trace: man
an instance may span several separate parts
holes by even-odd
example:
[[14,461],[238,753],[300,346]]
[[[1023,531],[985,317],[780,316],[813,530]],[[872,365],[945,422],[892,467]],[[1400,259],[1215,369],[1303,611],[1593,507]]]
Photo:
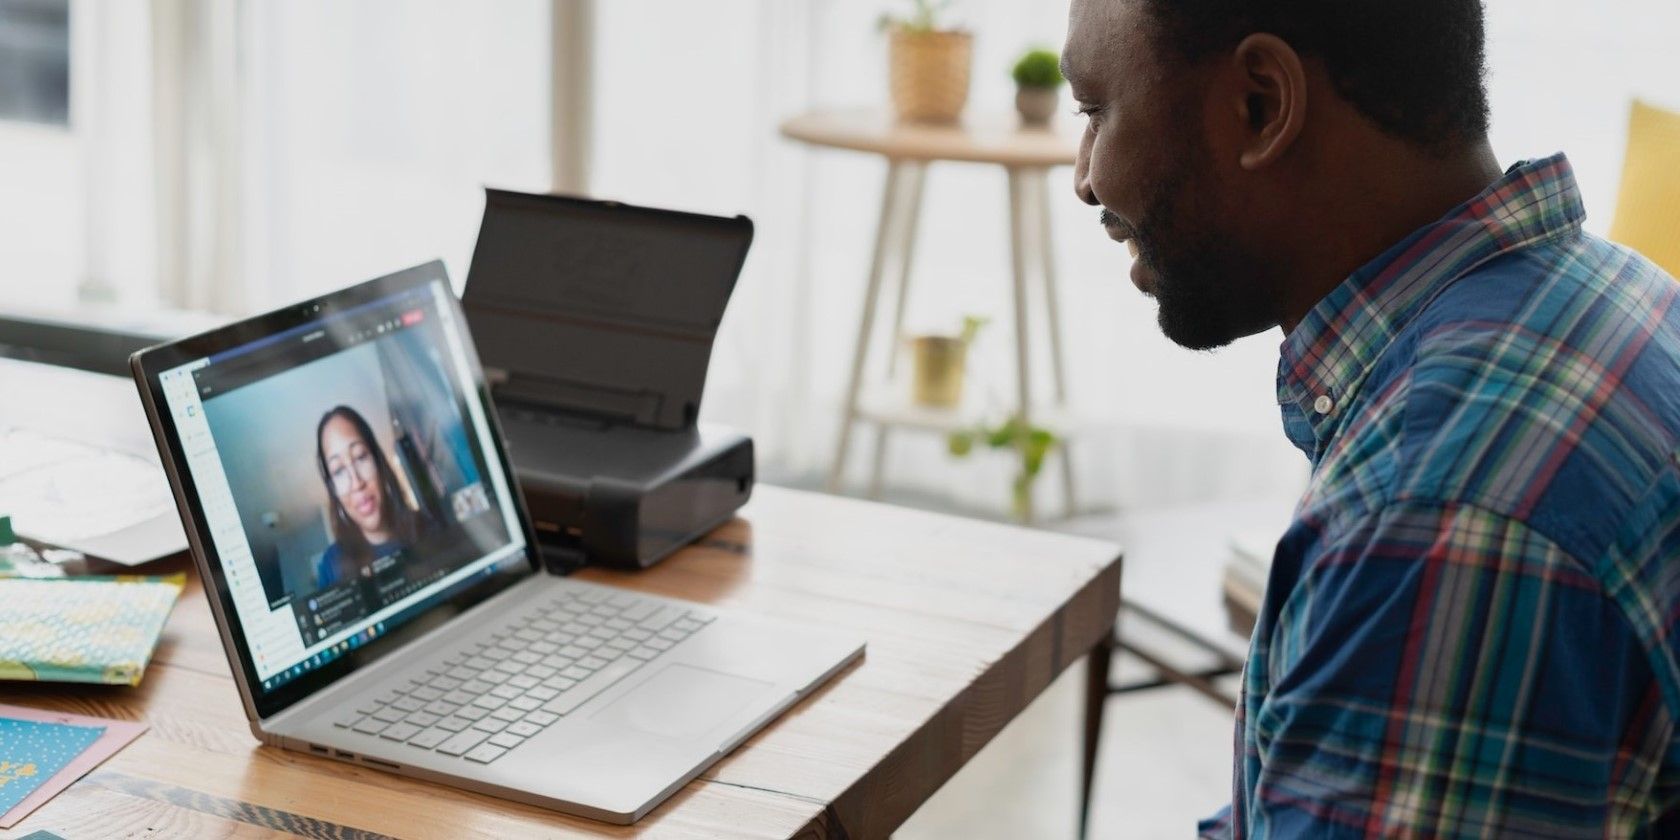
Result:
[[1164,334],[1187,348],[1207,349],[1280,325],[1285,333],[1277,385],[1286,434],[1313,462],[1311,483],[1278,549],[1243,680],[1231,807],[1202,826],[1205,836],[1351,837],[1360,836],[1680,836],[1680,636],[1680,312],[1675,281],[1632,252],[1581,232],[1584,215],[1569,163],[1561,156],[1500,170],[1486,138],[1482,12],[1477,0],[1075,0],[1063,63],[1087,125],[1076,170],[1077,194],[1101,211],[1109,236],[1133,246],[1132,282],[1157,301]]

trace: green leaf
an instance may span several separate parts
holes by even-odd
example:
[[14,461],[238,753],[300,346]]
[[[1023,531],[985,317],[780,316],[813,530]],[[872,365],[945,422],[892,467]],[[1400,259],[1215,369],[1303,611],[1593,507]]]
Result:
[[1016,445],[1016,440],[1021,433],[1022,427],[1018,417],[1012,417],[994,429],[985,431],[988,446],[995,449],[1008,448]]

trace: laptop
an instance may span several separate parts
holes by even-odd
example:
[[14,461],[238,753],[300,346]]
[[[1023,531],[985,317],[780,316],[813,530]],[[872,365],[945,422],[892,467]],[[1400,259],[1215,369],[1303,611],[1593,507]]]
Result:
[[863,640],[825,629],[588,583],[545,572],[466,321],[439,261],[133,355],[130,362],[253,733],[265,744],[433,781],[613,823],[632,823],[863,653]]

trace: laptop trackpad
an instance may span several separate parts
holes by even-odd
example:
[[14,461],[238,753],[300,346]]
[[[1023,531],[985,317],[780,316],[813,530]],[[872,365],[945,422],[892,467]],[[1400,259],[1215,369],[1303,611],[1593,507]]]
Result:
[[682,664],[673,664],[590,717],[597,722],[628,727],[645,733],[677,739],[694,738],[721,724],[774,684]]

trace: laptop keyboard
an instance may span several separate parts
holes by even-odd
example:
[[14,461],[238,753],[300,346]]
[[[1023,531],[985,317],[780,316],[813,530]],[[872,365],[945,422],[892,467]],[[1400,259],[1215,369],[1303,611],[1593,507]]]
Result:
[[339,727],[404,743],[408,746],[487,764],[493,762],[705,626],[714,617],[702,611],[592,587],[562,594],[491,634],[487,641],[470,644],[395,690],[360,704],[354,713],[334,722]]

